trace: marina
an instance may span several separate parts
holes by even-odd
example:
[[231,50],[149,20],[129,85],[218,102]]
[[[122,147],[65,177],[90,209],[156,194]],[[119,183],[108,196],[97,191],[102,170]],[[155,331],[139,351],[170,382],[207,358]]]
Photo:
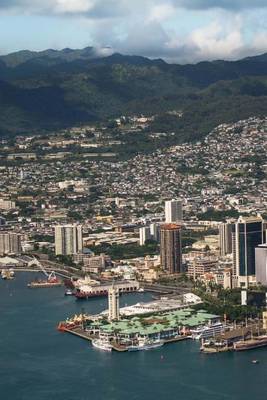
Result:
[[[19,400],[45,400],[49,397],[59,400],[82,399],[88,400],[93,392],[100,398],[115,398],[119,400],[136,398],[136,392],[145,393],[147,400],[173,398],[179,397],[189,400],[222,400],[226,398],[238,400],[262,399],[262,388],[266,388],[266,372],[267,354],[265,348],[240,352],[226,352],[216,356],[207,356],[199,352],[200,342],[188,338],[181,340],[175,339],[174,343],[165,342],[164,346],[150,351],[125,352],[118,348],[112,352],[99,350],[91,345],[91,340],[83,336],[89,333],[80,330],[59,334],[55,329],[57,322],[65,316],[83,313],[89,315],[98,315],[107,305],[106,298],[94,298],[87,302],[76,302],[72,297],[64,296],[64,287],[59,287],[54,289],[28,290],[27,283],[35,279],[36,273],[18,273],[13,281],[0,280],[0,296],[2,308],[0,327],[3,332],[7,324],[10,328],[9,335],[3,335],[1,342],[1,396],[6,399]],[[127,295],[127,305],[151,301],[151,293],[131,293]],[[120,295],[120,306],[124,306],[126,297]],[[246,375],[250,375],[250,380],[244,379]],[[18,325],[21,329],[18,335]],[[253,360],[258,360],[255,366]],[[242,394],[239,387],[243,387]],[[159,380],[164,376],[164,381]]]

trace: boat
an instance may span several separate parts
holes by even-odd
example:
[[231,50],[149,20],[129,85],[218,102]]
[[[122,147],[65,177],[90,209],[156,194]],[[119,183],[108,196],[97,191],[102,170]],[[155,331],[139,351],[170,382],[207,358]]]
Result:
[[243,351],[247,350],[254,349],[267,346],[267,336],[265,335],[261,336],[260,336],[246,340],[242,340],[238,341],[233,344],[233,349],[236,351]]
[[206,339],[220,335],[224,332],[224,327],[223,323],[219,322],[217,322],[210,325],[202,326],[197,328],[193,330],[191,330],[191,338],[197,340]]
[[112,350],[112,346],[108,340],[109,339],[103,339],[99,338],[99,339],[92,340],[92,346],[100,350],[111,352]]
[[36,280],[29,283],[27,285],[28,288],[46,288],[62,286],[63,284],[62,280],[59,279],[56,275],[54,271],[51,271],[53,272],[49,275],[47,275],[47,279],[45,280]]
[[57,287],[62,286],[62,281],[59,280],[55,282],[51,282],[43,280],[38,280],[40,281],[34,281],[27,284],[27,287],[30,288],[46,288]]
[[258,364],[259,362],[259,360],[252,360],[251,362],[254,364]]
[[14,279],[14,274],[15,274],[13,270],[11,269],[3,269],[1,272],[1,278],[5,280],[9,280]]
[[145,338],[139,338],[137,344],[133,344],[129,346],[128,347],[128,351],[135,351],[148,350],[152,350],[163,346],[164,345],[164,341],[158,339],[154,340]]
[[65,296],[73,296],[73,291],[71,289],[67,289],[65,292]]

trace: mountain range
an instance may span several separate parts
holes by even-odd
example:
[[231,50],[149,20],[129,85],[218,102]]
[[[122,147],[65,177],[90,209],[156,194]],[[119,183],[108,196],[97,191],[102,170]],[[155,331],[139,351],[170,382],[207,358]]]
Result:
[[[247,58],[237,61],[217,61],[186,65],[169,64],[161,59],[153,60],[144,57],[110,54],[110,49],[100,52],[91,47],[80,50],[64,49],[60,51],[50,49],[42,52],[21,51],[0,57],[0,136],[11,136],[17,134],[46,132],[80,124],[106,120],[125,114],[130,115],[136,113],[149,115],[158,114],[151,129],[175,132],[176,141],[196,139],[204,135],[215,126],[223,122],[230,122],[252,116],[266,115],[267,105],[267,54]],[[168,113],[173,110],[181,110],[184,115],[180,118]]]

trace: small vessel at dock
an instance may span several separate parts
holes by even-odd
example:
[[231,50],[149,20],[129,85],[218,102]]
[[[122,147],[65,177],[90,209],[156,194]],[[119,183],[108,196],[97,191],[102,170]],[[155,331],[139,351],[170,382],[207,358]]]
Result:
[[14,277],[15,273],[13,269],[3,269],[1,272],[1,278],[5,280],[9,280],[14,279]]
[[139,338],[137,344],[135,344],[128,346],[128,351],[132,351],[149,350],[155,349],[163,346],[164,345],[164,341],[158,339],[154,340],[146,338]]
[[112,350],[112,346],[110,342],[106,339],[102,339],[100,338],[98,339],[92,340],[92,346],[98,349],[105,351],[111,352]]
[[234,343],[233,348],[236,351],[242,351],[259,348],[262,347],[266,347],[267,345],[267,336],[265,335],[261,336],[260,336],[246,340],[241,340]]

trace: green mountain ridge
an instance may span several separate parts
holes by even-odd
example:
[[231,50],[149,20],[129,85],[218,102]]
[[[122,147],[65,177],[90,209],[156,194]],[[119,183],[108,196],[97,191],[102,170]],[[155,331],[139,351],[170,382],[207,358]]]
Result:
[[[81,124],[107,120],[124,114],[131,115],[135,113],[152,115],[157,114],[151,130],[175,132],[174,141],[195,140],[203,136],[211,129],[220,123],[266,114],[267,106],[267,54],[232,62],[224,61],[202,62],[197,64],[179,65],[167,63],[161,59],[153,60],[138,56],[126,56],[116,53],[102,58],[93,47],[88,47],[81,50],[64,49],[60,51],[48,50],[41,52],[24,51],[0,57],[0,136],[11,136],[17,134],[44,132]],[[176,109],[183,110],[182,118],[171,116],[165,112]]]

